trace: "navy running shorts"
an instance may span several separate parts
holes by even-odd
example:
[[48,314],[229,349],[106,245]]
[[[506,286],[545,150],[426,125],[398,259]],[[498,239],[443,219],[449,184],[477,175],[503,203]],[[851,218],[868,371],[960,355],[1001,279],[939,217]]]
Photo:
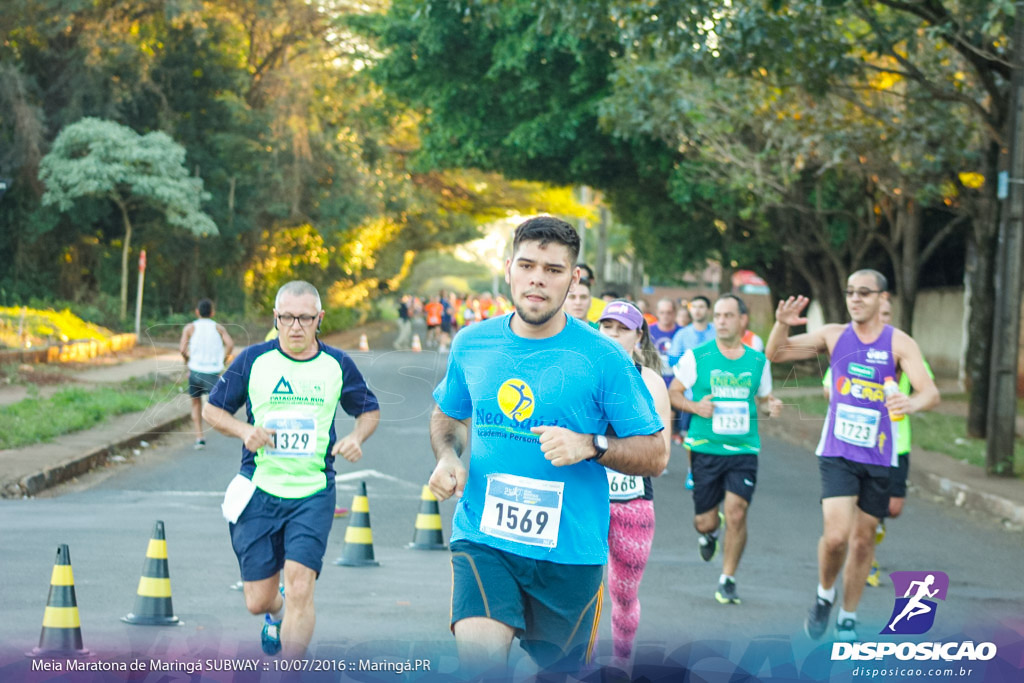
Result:
[[205,373],[189,371],[188,393],[191,398],[199,398],[204,394],[209,394],[214,385],[219,381],[220,375],[216,373]]
[[857,496],[857,506],[866,513],[880,519],[887,515],[890,495],[891,467],[854,462],[841,457],[818,457],[822,484],[822,499],[834,497]]
[[603,565],[570,565],[526,558],[476,543],[460,540],[451,543],[453,575],[451,626],[464,618],[483,617],[501,622],[513,628],[522,648],[545,670],[573,671],[590,661],[601,614],[603,594]]
[[750,503],[756,487],[758,464],[758,457],[752,454],[718,455],[691,451],[692,458],[693,496],[695,515],[699,515],[715,508],[724,500],[726,491],[732,492]]
[[336,500],[336,487],[332,484],[309,497],[293,499],[276,497],[258,488],[235,524],[228,524],[233,549],[238,560],[243,581],[256,581],[271,577],[282,569],[287,558],[315,571],[319,577],[329,533],[333,523]]

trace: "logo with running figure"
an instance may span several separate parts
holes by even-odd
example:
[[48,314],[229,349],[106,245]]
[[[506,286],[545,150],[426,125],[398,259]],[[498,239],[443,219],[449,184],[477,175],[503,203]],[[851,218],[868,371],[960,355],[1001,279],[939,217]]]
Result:
[[526,382],[519,379],[509,379],[502,384],[498,391],[497,398],[499,406],[503,414],[514,421],[519,422],[530,418],[534,411],[535,403],[533,391]]
[[949,578],[944,572],[938,571],[917,572],[913,571],[898,571],[890,573],[896,597],[894,608],[886,626],[880,633],[910,635],[926,633],[933,625],[937,606],[936,600],[945,600],[949,584]]

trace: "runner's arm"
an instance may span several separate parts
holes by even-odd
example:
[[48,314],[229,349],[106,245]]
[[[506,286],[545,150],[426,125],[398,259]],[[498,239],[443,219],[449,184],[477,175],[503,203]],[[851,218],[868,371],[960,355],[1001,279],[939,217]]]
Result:
[[261,447],[274,444],[274,431],[255,426],[237,419],[230,412],[206,402],[202,412],[202,417],[219,432],[225,435],[242,439],[247,449],[254,452]]
[[[675,377],[668,389],[671,407],[679,411],[700,415],[707,417],[707,415],[703,415],[700,407],[703,402],[696,402],[686,398],[685,393],[689,388]],[[710,403],[710,396],[706,396],[704,403]]]
[[[907,376],[913,389],[913,394],[908,398],[901,393],[889,398],[898,405],[890,405],[887,399],[886,404],[888,408],[907,414],[929,410],[940,402],[940,394],[924,362],[923,357],[917,344],[910,336],[899,330],[894,330],[893,343],[893,350],[900,367]],[[902,411],[897,410],[906,403]]]
[[[623,474],[654,477],[661,474],[667,464],[669,454],[660,430],[656,433],[622,438],[607,435],[608,449],[598,463]],[[555,467],[570,466],[595,457],[597,452],[593,442],[594,434],[581,434],[562,427],[544,425],[531,428],[531,432],[538,435],[543,456]]]
[[350,462],[357,462],[362,456],[362,445],[374,432],[379,424],[380,418],[380,410],[376,409],[362,413],[356,417],[354,427],[350,433],[335,443],[332,449],[332,455],[341,456]]
[[452,496],[461,497],[469,473],[459,458],[466,444],[470,417],[460,420],[450,417],[441,410],[439,406],[435,406],[430,423],[430,441],[437,463],[434,471],[429,480],[428,486],[440,502]]
[[189,354],[188,354],[190,338],[194,330],[194,324],[190,323],[184,326],[180,341],[179,350],[186,363],[188,362],[189,358]]
[[810,299],[801,296],[780,300],[776,312],[776,319],[765,347],[765,355],[770,362],[781,362],[811,358],[817,354],[828,350],[823,328],[810,333],[804,333],[790,338],[789,334],[791,326],[804,325],[808,322],[801,314],[808,304]]
[[224,348],[224,359],[226,365],[229,358],[230,358],[234,348],[234,343],[232,338],[223,325],[217,324],[217,328],[222,340]]

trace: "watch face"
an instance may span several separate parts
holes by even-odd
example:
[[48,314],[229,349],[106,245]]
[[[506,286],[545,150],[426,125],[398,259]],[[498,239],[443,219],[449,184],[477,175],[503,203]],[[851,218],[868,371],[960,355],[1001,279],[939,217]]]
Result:
[[597,435],[596,440],[596,444],[599,448],[603,450],[607,450],[608,446],[608,441],[606,435]]

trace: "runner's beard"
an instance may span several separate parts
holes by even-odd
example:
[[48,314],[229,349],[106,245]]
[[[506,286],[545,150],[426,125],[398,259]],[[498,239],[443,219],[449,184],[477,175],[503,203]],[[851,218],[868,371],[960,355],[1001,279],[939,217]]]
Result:
[[[524,322],[534,325],[542,325],[551,320],[554,316],[562,311],[562,305],[554,306],[549,310],[543,310],[533,313],[527,312],[520,303],[520,300],[515,300],[514,302],[516,313]],[[564,304],[564,295],[562,298]],[[525,295],[521,298],[525,299]]]

